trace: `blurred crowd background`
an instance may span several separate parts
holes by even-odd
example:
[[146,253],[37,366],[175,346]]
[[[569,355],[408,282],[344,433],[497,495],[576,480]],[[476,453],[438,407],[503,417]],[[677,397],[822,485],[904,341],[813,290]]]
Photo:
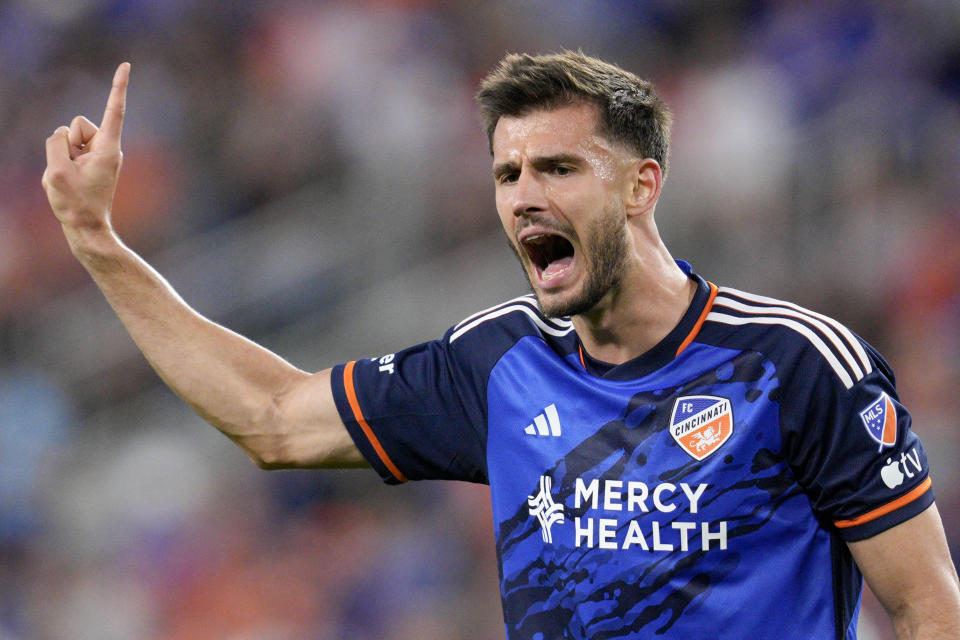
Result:
[[[359,0],[350,2],[271,0],[5,0],[0,12],[0,639],[284,640],[289,639],[484,640],[503,637],[487,490],[459,483],[421,483],[388,489],[369,471],[266,473],[255,468],[238,449],[185,408],[151,371],[69,252],[40,187],[45,136],[80,112],[99,123],[113,70],[124,59],[133,63],[115,224],[124,239],[157,267],[198,311],[266,345],[307,371],[435,338],[467,314],[527,290],[495,218],[488,153],[471,98],[478,81],[505,52],[582,48],[654,80],[676,112],[671,172],[656,216],[669,247],[712,281],[792,300],[846,322],[888,357],[932,462],[936,494],[955,558],[960,558],[960,431],[960,4],[950,0],[850,2],[841,0],[696,2]],[[861,634],[867,640],[891,638],[886,618],[868,597]]]

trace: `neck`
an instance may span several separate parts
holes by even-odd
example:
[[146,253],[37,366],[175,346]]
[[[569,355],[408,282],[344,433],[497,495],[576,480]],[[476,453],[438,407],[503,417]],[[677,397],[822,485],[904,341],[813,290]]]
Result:
[[585,350],[593,357],[612,364],[622,364],[645,353],[666,337],[678,324],[691,303],[696,291],[696,283],[679,268],[653,228],[648,231],[634,229],[630,263],[621,281],[590,311],[572,319]]

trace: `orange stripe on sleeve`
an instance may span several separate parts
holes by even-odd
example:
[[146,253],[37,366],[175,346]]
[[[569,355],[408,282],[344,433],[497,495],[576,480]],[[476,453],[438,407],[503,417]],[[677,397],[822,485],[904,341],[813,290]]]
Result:
[[361,409],[354,385],[353,376],[355,361],[351,361],[345,365],[343,376],[345,392],[354,417],[364,433],[380,459],[397,481],[404,482],[408,480],[392,461],[364,417]]
[[704,308],[691,331],[680,345],[676,353],[676,357],[693,341],[700,330],[706,318],[710,311],[718,292],[718,287],[712,283],[708,283],[710,290],[709,297]]
[[895,500],[853,519],[837,521],[833,524],[839,528],[848,528],[869,522],[896,510],[922,496],[932,486],[932,480],[928,477],[925,481],[906,494]]

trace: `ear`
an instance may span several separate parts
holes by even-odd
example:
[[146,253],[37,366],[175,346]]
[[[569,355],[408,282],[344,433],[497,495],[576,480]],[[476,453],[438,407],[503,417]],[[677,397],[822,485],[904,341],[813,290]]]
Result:
[[653,210],[659,198],[663,182],[663,176],[661,168],[658,162],[650,157],[633,161],[628,169],[627,193],[624,200],[628,216],[642,215]]

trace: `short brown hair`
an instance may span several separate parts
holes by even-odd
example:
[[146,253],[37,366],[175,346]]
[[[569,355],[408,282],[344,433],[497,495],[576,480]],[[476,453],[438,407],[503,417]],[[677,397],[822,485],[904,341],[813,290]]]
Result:
[[653,158],[660,164],[665,175],[667,170],[672,116],[667,106],[656,92],[652,84],[617,66],[586,55],[581,51],[563,51],[558,53],[534,56],[526,54],[508,54],[482,82],[476,97],[492,154],[493,133],[500,118],[504,116],[519,117],[538,109],[548,109],[579,102],[593,103],[600,111],[599,132],[612,141],[620,143],[645,158]]

